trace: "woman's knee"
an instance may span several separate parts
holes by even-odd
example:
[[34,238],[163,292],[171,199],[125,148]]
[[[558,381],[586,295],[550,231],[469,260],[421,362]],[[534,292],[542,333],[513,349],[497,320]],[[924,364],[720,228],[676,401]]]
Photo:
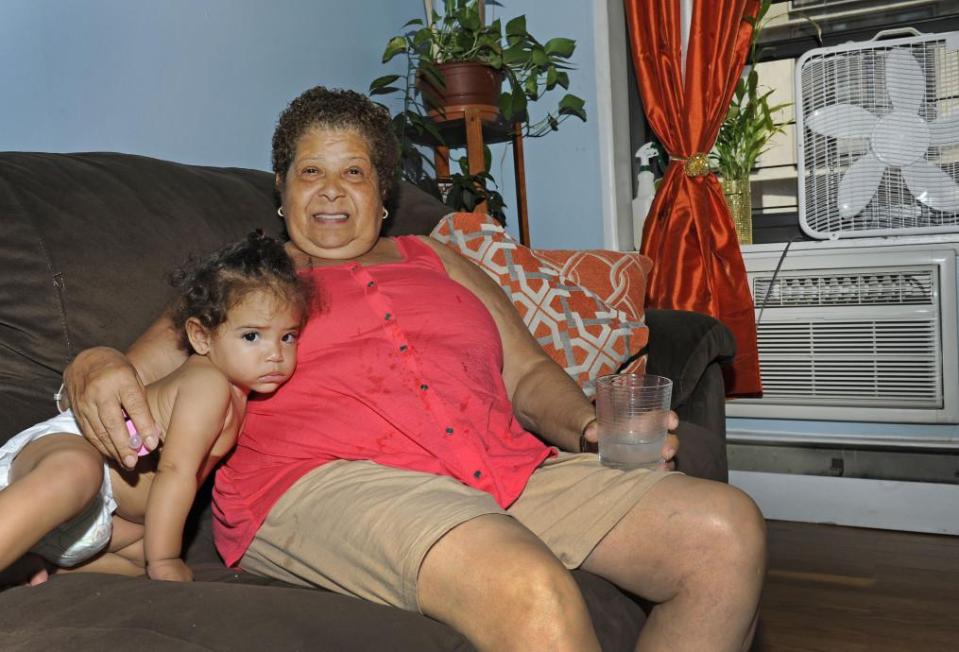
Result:
[[501,584],[502,598],[507,599],[518,607],[537,612],[548,613],[560,612],[581,598],[578,586],[571,573],[551,554],[528,555],[518,554],[507,563],[502,570],[503,581]]
[[591,631],[585,603],[571,574],[543,543],[506,516],[477,518],[453,530],[433,548],[421,569],[419,580],[420,607],[425,613],[456,627],[482,648],[501,649],[505,641],[565,640],[571,636],[570,630]]
[[752,498],[737,488],[727,485],[716,485],[714,489],[716,494],[711,502],[713,509],[708,511],[701,532],[703,541],[734,570],[739,570],[743,567],[764,568],[766,552],[766,529],[763,515]]
[[519,553],[501,568],[490,594],[490,600],[497,605],[497,618],[506,629],[513,641],[525,641],[529,644],[545,644],[544,649],[564,649],[564,642],[592,637],[592,628],[584,600],[573,576],[558,560],[549,555],[526,555]]

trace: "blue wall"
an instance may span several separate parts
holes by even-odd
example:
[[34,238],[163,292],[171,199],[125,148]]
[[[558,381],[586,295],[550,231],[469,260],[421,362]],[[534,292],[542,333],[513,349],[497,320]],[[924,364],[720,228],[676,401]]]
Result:
[[133,0],[3,0],[0,6],[0,86],[5,92],[0,107],[0,150],[73,151],[108,150],[142,154],[185,162],[269,169],[270,136],[278,114],[295,95],[315,84],[364,89],[373,78],[384,73],[379,59],[386,42],[412,14],[423,11],[420,0],[351,0],[347,3],[318,0]]
[[[542,41],[559,36],[575,39],[576,47],[573,59],[577,69],[570,72],[570,92],[586,100],[587,123],[571,117],[558,130],[542,138],[525,140],[526,178],[531,242],[537,248],[599,248],[603,246],[602,207],[596,103],[593,2],[585,0],[503,0],[503,7],[489,7],[490,15],[507,20],[522,14],[526,15],[528,32]],[[507,204],[507,217],[511,232],[516,228],[516,203],[512,153],[501,146],[493,150],[493,173]],[[541,105],[554,109],[564,90],[530,106],[533,119],[546,113]]]
[[[365,91],[370,80],[387,72],[379,59],[386,42],[409,18],[423,16],[422,0],[164,0],[156,3],[143,0],[1,0],[0,15],[0,85],[5,91],[0,107],[0,150],[43,151],[121,151],[192,163],[269,169],[270,136],[278,113],[297,94],[316,83]],[[505,20],[526,13],[529,32],[543,40],[563,35],[577,40],[571,91],[587,100],[588,123],[569,119],[558,132],[526,143],[526,169],[533,244],[540,247],[597,247],[603,244],[593,66],[592,3],[581,0],[505,0],[503,8],[489,8]],[[516,213],[511,151],[500,145],[494,153],[494,173],[508,204],[508,216],[515,230]]]

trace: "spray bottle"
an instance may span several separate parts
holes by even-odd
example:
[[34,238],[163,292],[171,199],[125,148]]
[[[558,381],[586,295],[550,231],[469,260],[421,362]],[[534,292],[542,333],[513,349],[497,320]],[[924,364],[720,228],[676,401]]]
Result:
[[654,142],[647,142],[638,149],[634,156],[640,160],[640,166],[637,174],[636,193],[632,203],[633,240],[635,249],[639,251],[641,246],[644,223],[655,194],[654,181],[654,175],[650,163],[651,159],[657,157],[659,153]]

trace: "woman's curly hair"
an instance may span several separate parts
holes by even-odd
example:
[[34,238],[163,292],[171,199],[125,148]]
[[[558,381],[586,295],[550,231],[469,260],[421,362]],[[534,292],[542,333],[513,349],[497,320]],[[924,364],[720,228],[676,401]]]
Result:
[[180,291],[173,308],[171,318],[182,348],[192,352],[186,333],[185,324],[191,318],[197,318],[206,329],[213,331],[227,320],[228,311],[239,303],[251,292],[259,290],[268,292],[280,303],[292,306],[301,316],[301,324],[306,322],[312,299],[312,289],[308,282],[297,275],[294,264],[286,252],[281,242],[256,230],[242,240],[229,244],[202,260],[192,260],[171,274],[171,284]]
[[352,130],[358,132],[367,143],[372,163],[378,176],[382,200],[387,200],[393,191],[399,159],[399,147],[391,125],[391,119],[388,111],[365,96],[355,91],[340,89],[328,89],[322,86],[316,86],[306,91],[292,101],[280,115],[272,140],[272,165],[275,173],[284,181],[295,156],[297,144],[304,133],[313,128]]

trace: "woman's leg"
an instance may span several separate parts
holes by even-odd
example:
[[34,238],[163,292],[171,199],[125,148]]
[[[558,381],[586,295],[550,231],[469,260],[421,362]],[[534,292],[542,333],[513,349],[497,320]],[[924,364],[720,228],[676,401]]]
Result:
[[752,639],[765,570],[765,525],[761,514],[751,499],[739,490],[724,484],[677,475],[664,479],[655,485],[600,542],[583,563],[582,568],[602,576],[623,588],[658,603],[643,629],[637,648],[644,650],[746,650]]
[[437,541],[425,557],[418,576],[418,601],[423,613],[452,626],[463,634],[480,650],[566,650],[577,651],[600,650],[585,603],[574,579],[561,563],[537,537],[510,516],[492,514],[477,517],[454,528]]
[[82,512],[97,495],[103,480],[103,461],[98,452],[81,438],[71,434],[56,434],[43,437],[26,445],[13,462],[10,469],[10,484],[0,492],[0,563],[1,570],[19,559],[51,530]]

